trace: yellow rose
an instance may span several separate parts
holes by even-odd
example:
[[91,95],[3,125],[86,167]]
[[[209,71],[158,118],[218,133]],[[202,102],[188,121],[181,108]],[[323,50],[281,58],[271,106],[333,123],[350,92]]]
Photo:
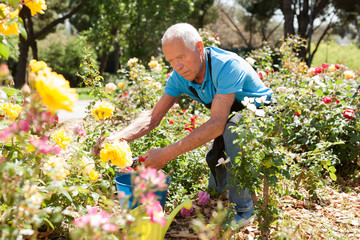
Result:
[[101,101],[96,103],[92,110],[93,116],[98,120],[104,120],[104,119],[112,117],[113,113],[113,112],[115,109],[115,107],[110,103],[105,101]]
[[71,139],[67,136],[66,135],[65,131],[63,130],[58,130],[52,135],[52,139],[55,140],[58,145],[63,149],[65,149],[68,144],[69,143]]
[[104,147],[100,152],[100,157],[103,162],[106,162],[110,160],[114,165],[116,165],[121,168],[125,168],[131,166],[133,162],[132,159],[132,155],[130,147],[127,143],[126,141],[121,141],[117,140],[112,143],[106,143]]
[[91,171],[89,174],[89,176],[91,181],[95,181],[99,178],[100,174],[96,171]]
[[60,74],[53,72],[52,73],[50,68],[46,68],[38,71],[38,75],[35,78],[35,86],[42,99],[43,103],[49,107],[50,111],[54,112],[57,110],[63,109],[69,111],[73,111],[76,102],[78,98],[78,94],[77,94],[75,89],[70,88],[69,82]]
[[117,84],[119,88],[123,88],[126,84],[124,82],[120,82]]
[[43,61],[37,61],[33,59],[32,59],[29,64],[30,70],[32,72],[37,73],[41,70],[46,70],[44,69],[48,68],[46,63]]
[[19,105],[11,103],[2,103],[4,104],[0,104],[0,110],[4,112],[3,113],[13,121],[16,119],[22,109],[23,108]]
[[47,8],[47,4],[46,6],[45,0],[24,0],[24,4],[31,10],[31,15],[33,16],[38,13],[42,14],[46,13],[44,12]]
[[7,36],[12,35],[18,35],[20,31],[17,22],[13,22],[10,26],[7,22],[14,18],[17,18],[19,13],[19,8],[12,12],[11,11],[10,7],[4,4],[0,4],[0,9],[5,17],[0,18],[0,33],[1,33]]

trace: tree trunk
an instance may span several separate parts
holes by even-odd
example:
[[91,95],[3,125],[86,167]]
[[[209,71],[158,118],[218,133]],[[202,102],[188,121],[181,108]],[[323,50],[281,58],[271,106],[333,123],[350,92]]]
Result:
[[29,8],[25,6],[24,5],[19,14],[20,18],[22,18],[24,25],[25,28],[27,32],[27,39],[26,39],[21,35],[19,35],[20,42],[19,43],[19,53],[20,51],[18,62],[16,67],[15,86],[16,88],[20,88],[25,84],[27,71],[28,60],[29,42],[31,42],[31,38],[33,37],[33,25],[32,27],[33,22],[31,20],[31,13]]
[[54,27],[58,24],[64,22],[68,18],[69,18],[79,11],[82,7],[82,3],[76,7],[69,13],[60,18],[55,20],[43,28],[43,29],[36,33],[34,33],[33,28],[33,23],[31,17],[31,13],[29,9],[24,5],[19,14],[22,19],[28,36],[26,41],[20,34],[19,49],[20,53],[18,61],[16,68],[15,87],[20,89],[26,81],[27,68],[28,62],[27,62],[29,47],[31,47],[34,59],[38,59],[36,39],[47,33]]
[[17,71],[16,70],[15,84],[15,88],[21,88],[25,83],[26,75],[27,71],[26,71],[28,63],[27,62],[29,46],[26,40],[21,36],[20,37],[19,50],[20,52],[17,65],[16,67]]
[[113,28],[111,31],[110,36],[111,37],[110,44],[108,46],[104,46],[104,53],[102,55],[100,64],[99,69],[100,76],[101,74],[102,76],[105,71],[109,56],[110,47],[113,46],[116,35],[118,31],[118,29],[117,28]]
[[99,74],[102,75],[103,75],[104,72],[107,64],[109,55],[108,50],[107,52],[106,49],[102,55],[100,64],[99,69]]
[[114,66],[114,72],[116,75],[120,67],[120,47],[119,42],[116,41],[114,44],[115,53]]
[[295,34],[294,25],[294,12],[292,8],[292,0],[281,0],[280,5],[281,10],[284,16],[285,23],[284,24],[284,37],[286,38],[291,35]]

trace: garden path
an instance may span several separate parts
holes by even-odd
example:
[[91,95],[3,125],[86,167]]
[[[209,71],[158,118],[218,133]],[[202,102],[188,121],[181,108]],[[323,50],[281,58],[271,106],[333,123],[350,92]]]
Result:
[[69,112],[65,110],[60,110],[58,113],[59,121],[60,123],[71,120],[77,120],[81,119],[86,116],[86,113],[87,107],[92,100],[78,100],[75,105],[74,111],[73,112]]

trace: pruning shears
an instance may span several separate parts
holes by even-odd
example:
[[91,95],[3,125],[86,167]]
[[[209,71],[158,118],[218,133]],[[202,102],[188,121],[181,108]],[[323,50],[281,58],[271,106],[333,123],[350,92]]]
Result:
[[140,164],[146,160],[147,159],[142,157],[142,156],[139,156],[135,157],[132,159],[133,163],[131,166],[131,168],[136,169],[136,167],[140,165]]

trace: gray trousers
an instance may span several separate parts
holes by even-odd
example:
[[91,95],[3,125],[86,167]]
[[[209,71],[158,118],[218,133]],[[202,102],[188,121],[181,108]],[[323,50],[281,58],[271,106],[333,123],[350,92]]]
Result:
[[[253,204],[251,196],[246,189],[238,190],[238,186],[229,187],[228,182],[232,177],[228,169],[235,165],[235,158],[239,155],[240,149],[233,143],[236,138],[237,140],[237,133],[231,131],[231,126],[237,126],[237,122],[240,121],[244,114],[236,113],[231,117],[230,117],[224,131],[222,135],[215,139],[209,150],[207,154],[206,159],[211,170],[209,178],[209,183],[208,188],[213,188],[220,193],[224,193],[228,188],[228,194],[229,202],[235,204],[235,210],[238,212],[248,212],[253,208]],[[217,167],[215,166],[218,162],[218,159],[222,157],[225,159],[229,156],[231,161],[226,166],[221,165]],[[225,156],[224,151],[226,154]]]

